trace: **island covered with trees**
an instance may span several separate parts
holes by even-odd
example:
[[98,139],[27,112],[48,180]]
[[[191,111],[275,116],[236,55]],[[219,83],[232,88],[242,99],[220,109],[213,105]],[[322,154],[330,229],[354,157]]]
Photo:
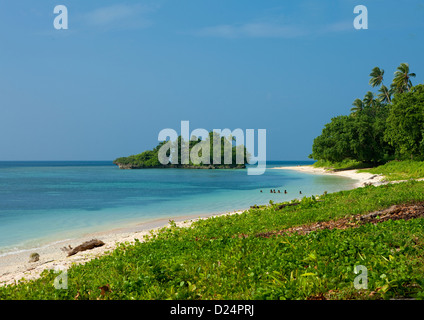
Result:
[[[370,92],[362,99],[356,99],[350,115],[333,118],[314,142],[312,156],[320,163],[331,162],[332,166],[350,163],[387,163],[367,170],[373,174],[383,174],[388,183],[381,185],[366,184],[360,188],[296,199],[280,198],[282,202],[256,205],[243,212],[194,221],[187,227],[170,220],[168,225],[144,235],[142,242],[138,232],[133,242],[117,242],[114,250],[98,256],[85,263],[72,263],[67,270],[69,288],[60,291],[55,287],[58,277],[56,270],[46,268],[37,279],[22,279],[8,285],[0,285],[0,300],[166,300],[336,300],[424,300],[423,263],[424,245],[424,161],[417,161],[424,157],[424,85],[413,86],[409,78],[414,77],[406,64],[402,64],[395,74],[395,80],[389,90],[382,84],[384,71],[378,68],[373,68],[371,85],[380,86],[380,94],[376,97]],[[159,153],[166,142],[161,142],[155,149],[136,155],[115,160],[116,164],[147,168],[160,166]],[[200,139],[189,142],[192,154],[197,154]],[[231,147],[231,156],[233,161],[237,153],[231,142],[220,141]],[[173,161],[180,163],[181,151]],[[180,136],[178,145],[184,145]]]
[[[117,165],[122,169],[166,168],[204,169],[239,169],[246,168],[246,164],[249,161],[250,155],[244,145],[235,145],[235,138],[231,136],[227,137],[223,136],[216,137],[217,133],[211,131],[208,138],[203,140],[199,137],[192,136],[189,141],[185,141],[181,135],[174,142],[164,141],[160,142],[155,148],[143,152],[139,154],[122,157],[116,159],[112,162]],[[163,164],[160,160],[161,154],[161,148],[170,143],[166,153],[161,156],[174,157],[173,161],[167,164]],[[184,162],[184,148],[187,148],[187,152],[190,156]],[[218,141],[218,145],[214,145],[214,141]]]
[[410,72],[408,63],[401,63],[395,72],[392,82],[388,88],[384,83],[384,71],[378,67],[371,70],[369,84],[374,88],[379,88],[377,93],[368,91],[363,98],[354,100],[350,115],[342,115],[332,118],[330,122],[325,125],[321,135],[314,139],[310,158],[317,160],[316,166],[331,166],[335,164],[345,163],[357,168],[361,167],[381,165],[393,160],[411,160],[420,161],[424,160],[424,84],[413,86],[411,81],[416,75]]

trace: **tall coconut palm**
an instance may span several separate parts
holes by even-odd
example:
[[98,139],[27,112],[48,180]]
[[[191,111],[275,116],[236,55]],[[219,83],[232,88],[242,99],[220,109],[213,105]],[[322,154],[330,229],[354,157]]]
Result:
[[381,88],[379,89],[380,95],[379,93],[378,98],[379,102],[384,103],[391,103],[391,97],[393,92],[392,89],[388,89],[385,85],[381,85]]
[[362,100],[358,98],[359,99],[354,99],[356,100],[352,103],[353,107],[354,108],[351,108],[352,115],[353,114],[355,114],[363,110],[364,106],[364,104]]
[[371,72],[370,74],[371,78],[369,82],[369,84],[373,87],[375,87],[381,85],[383,81],[384,71],[385,70],[378,68],[380,67],[374,67]]
[[[369,84],[373,87],[381,86],[379,90],[380,94],[377,96],[378,98],[376,102],[381,103],[386,103],[386,104],[391,102],[391,96],[393,92],[386,87],[383,83],[384,74],[384,70],[379,68],[380,67],[374,67],[370,73],[371,79],[369,80]],[[372,100],[368,99],[370,103]],[[375,105],[375,103],[372,104]]]
[[373,107],[375,106],[375,102],[374,95],[371,91],[368,91],[365,96],[363,100],[364,106],[367,107]]
[[414,73],[410,73],[409,66],[409,64],[405,63],[401,63],[399,67],[397,69],[394,74],[393,85],[397,93],[401,93],[407,91],[409,91],[412,86],[411,78],[416,76],[416,74]]

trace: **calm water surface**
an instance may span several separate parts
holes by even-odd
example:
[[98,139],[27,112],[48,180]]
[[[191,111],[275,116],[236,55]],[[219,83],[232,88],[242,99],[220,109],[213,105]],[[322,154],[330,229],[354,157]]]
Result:
[[[286,201],[303,196],[318,195],[326,191],[330,192],[352,188],[355,181],[341,177],[305,174],[289,170],[277,170],[272,168],[278,166],[291,166],[309,164],[311,162],[270,162],[264,175],[248,176],[246,169],[232,170],[150,169],[138,170],[121,170],[110,162],[0,162],[0,254],[38,246],[54,241],[77,237],[90,232],[107,230],[158,219],[176,219],[189,216],[194,217],[214,213],[220,213],[247,208],[255,204],[266,204],[270,201]],[[270,194],[269,189],[287,190],[288,194]]]

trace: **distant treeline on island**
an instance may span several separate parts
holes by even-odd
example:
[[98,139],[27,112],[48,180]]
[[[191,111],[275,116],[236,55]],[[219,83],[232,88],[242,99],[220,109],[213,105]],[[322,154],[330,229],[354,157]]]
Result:
[[370,91],[366,93],[363,99],[358,98],[353,102],[350,115],[343,115],[332,118],[330,122],[326,124],[320,136],[316,137],[313,143],[311,158],[320,161],[339,162],[350,160],[375,165],[394,160],[412,159],[417,160],[424,160],[424,84],[412,85],[411,79],[416,77],[415,73],[411,73],[407,63],[402,63],[395,72],[390,88],[383,85],[384,75],[384,70],[377,67],[373,68],[370,74],[369,84],[374,88],[379,87],[377,95]]
[[[180,134],[177,140],[173,142],[167,141],[160,142],[154,149],[145,151],[139,154],[122,157],[116,159],[112,162],[117,165],[122,169],[164,168],[204,169],[239,169],[246,168],[246,164],[250,156],[244,145],[234,145],[235,137],[214,136],[217,134],[211,131],[208,138],[204,140],[194,136],[191,137],[190,141],[185,141]],[[164,164],[164,161],[160,160],[165,157],[170,159],[169,163]],[[166,152],[162,152],[165,148]]]

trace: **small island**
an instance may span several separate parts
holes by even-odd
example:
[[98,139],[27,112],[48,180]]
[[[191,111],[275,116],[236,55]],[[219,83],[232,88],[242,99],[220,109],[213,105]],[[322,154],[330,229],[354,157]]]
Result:
[[[205,140],[192,136],[188,142],[183,139],[181,134],[175,142],[164,141],[160,142],[155,148],[143,152],[139,154],[118,158],[113,161],[120,169],[135,169],[158,168],[206,169],[241,169],[246,168],[246,163],[249,161],[250,155],[244,145],[234,145],[234,137],[228,137],[221,136],[217,137],[215,132],[211,131],[208,138]],[[165,147],[169,143],[167,152],[161,155],[174,159],[170,163],[166,164],[162,161],[160,161],[161,153],[161,148]],[[186,148],[186,152],[190,155],[185,161],[184,156],[184,148]],[[218,141],[217,149],[214,153],[214,141]]]

